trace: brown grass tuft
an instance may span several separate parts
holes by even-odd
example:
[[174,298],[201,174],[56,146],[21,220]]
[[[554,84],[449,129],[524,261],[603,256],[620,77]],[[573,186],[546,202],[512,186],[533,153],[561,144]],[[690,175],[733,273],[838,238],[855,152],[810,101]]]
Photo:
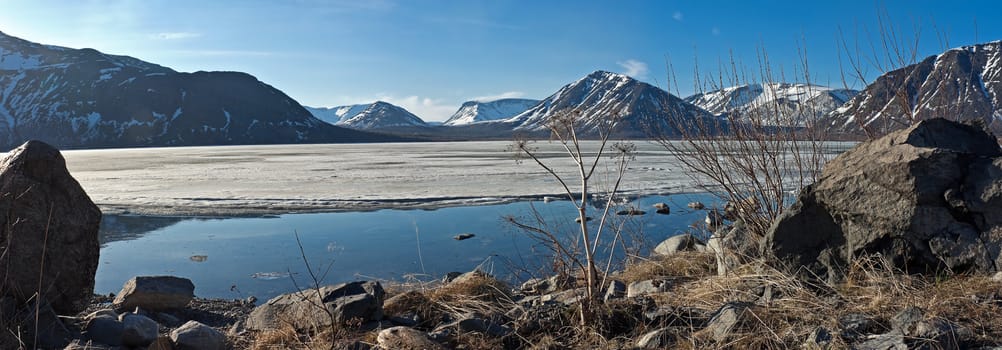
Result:
[[714,254],[707,252],[681,252],[670,256],[652,257],[648,259],[639,259],[632,263],[628,264],[622,272],[618,274],[619,279],[628,284],[634,282],[663,277],[684,278],[691,278],[696,279],[716,275],[716,264]]

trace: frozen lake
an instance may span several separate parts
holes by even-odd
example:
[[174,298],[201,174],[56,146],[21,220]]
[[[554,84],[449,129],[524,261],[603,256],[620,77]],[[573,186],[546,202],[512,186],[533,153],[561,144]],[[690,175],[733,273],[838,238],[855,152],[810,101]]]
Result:
[[[474,204],[505,203],[521,198],[559,193],[559,187],[541,168],[529,161],[518,164],[507,150],[508,142],[450,142],[446,143],[414,143],[191,147],[64,151],[68,169],[105,213],[129,213],[147,215],[234,215],[329,211],[349,211],[391,208],[425,208]],[[624,190],[631,193],[660,194],[694,191],[687,177],[661,146],[646,142],[637,142],[637,157],[623,183]],[[539,152],[558,169],[572,170],[570,161],[556,143],[538,142]],[[596,174],[596,184],[600,189],[607,180]],[[595,142],[586,142],[586,146],[597,147]]]

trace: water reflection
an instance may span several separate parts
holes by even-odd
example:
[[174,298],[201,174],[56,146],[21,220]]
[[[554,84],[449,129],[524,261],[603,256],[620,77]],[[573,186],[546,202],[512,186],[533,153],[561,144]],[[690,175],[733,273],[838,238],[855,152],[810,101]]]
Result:
[[[446,208],[434,210],[390,210],[282,215],[274,217],[238,218],[174,218],[108,215],[103,219],[101,236],[102,249],[95,290],[99,293],[117,292],[128,278],[137,275],[174,275],[193,279],[197,295],[203,297],[242,298],[251,295],[264,299],[306,285],[309,274],[305,267],[304,258],[314,267],[314,273],[326,283],[363,279],[399,280],[416,276],[425,279],[437,278],[451,271],[468,271],[478,266],[494,269],[495,274],[512,279],[521,279],[549,268],[550,262],[546,257],[552,248],[515,228],[506,218],[542,225],[548,230],[576,239],[578,235],[573,206],[567,201],[537,202]],[[626,248],[640,252],[667,237],[687,230],[690,223],[703,220],[705,212],[686,208],[687,202],[697,200],[711,205],[712,201],[707,195],[679,195],[642,197],[627,204],[647,211],[647,215],[615,217],[609,222],[637,244]],[[659,202],[669,203],[672,213],[668,215],[655,214],[652,206]],[[473,233],[469,239],[455,240],[455,235]],[[600,218],[600,211],[592,210],[589,215]],[[598,219],[588,223],[597,227]]]

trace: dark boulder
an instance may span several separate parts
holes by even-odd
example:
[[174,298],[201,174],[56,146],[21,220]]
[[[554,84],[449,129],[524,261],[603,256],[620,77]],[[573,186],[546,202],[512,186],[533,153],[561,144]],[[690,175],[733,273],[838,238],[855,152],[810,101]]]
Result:
[[839,279],[846,264],[862,257],[879,256],[894,267],[911,272],[956,271],[993,272],[999,264],[1002,223],[1002,153],[995,137],[979,127],[940,119],[923,120],[911,127],[859,145],[830,161],[815,184],[803,190],[795,204],[772,224],[762,249],[792,268],[806,267],[810,273],[833,280]]
[[380,321],[383,317],[383,305],[385,294],[380,282],[358,281],[314,289],[280,295],[255,308],[249,316],[247,322],[247,328],[254,330],[263,330],[276,329],[288,325],[300,330],[310,329],[310,327],[326,327],[332,325],[332,321],[338,324],[344,324],[351,321]]
[[64,158],[57,149],[38,141],[29,141],[12,151],[0,161],[0,250],[0,269],[4,283],[3,294],[12,296],[23,303],[38,292],[58,314],[74,314],[84,309],[93,293],[95,274],[99,258],[98,232],[102,213],[67,170]]

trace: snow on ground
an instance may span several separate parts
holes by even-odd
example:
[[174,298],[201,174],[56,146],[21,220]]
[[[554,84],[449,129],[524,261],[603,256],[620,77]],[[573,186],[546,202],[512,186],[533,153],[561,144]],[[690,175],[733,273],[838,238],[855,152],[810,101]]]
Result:
[[[449,143],[407,143],[193,147],[64,151],[70,172],[105,213],[129,213],[147,215],[251,215],[325,211],[351,211],[390,208],[429,208],[458,205],[501,203],[528,197],[560,194],[560,186],[530,159],[517,164],[506,142],[453,142]],[[632,194],[662,194],[695,191],[692,182],[673,158],[659,145],[639,141],[637,157],[626,176],[623,187]],[[556,144],[543,141],[535,144],[541,154],[558,169],[564,169],[574,185],[573,165]],[[615,166],[606,156],[593,179],[597,190],[604,188],[613,181],[601,170]],[[587,146],[594,150],[598,143],[588,142]]]

